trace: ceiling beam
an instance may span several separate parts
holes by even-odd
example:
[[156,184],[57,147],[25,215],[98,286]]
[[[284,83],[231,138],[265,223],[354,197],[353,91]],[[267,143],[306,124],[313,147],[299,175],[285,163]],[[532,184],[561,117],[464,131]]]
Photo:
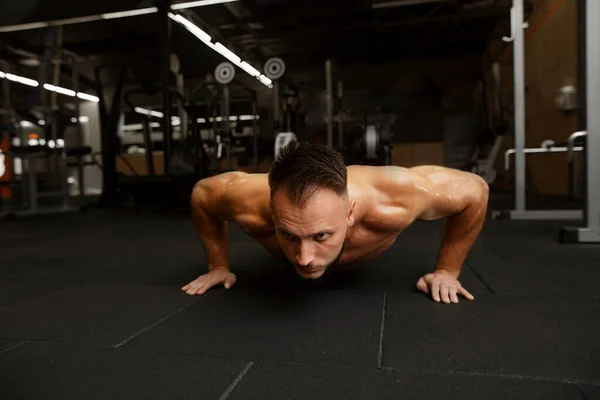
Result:
[[[281,29],[276,28],[270,29],[268,28],[261,32],[252,35],[258,40],[274,37],[275,38],[285,36],[286,40],[294,39],[303,40],[311,37],[328,35],[339,33],[371,29],[390,28],[402,30],[414,28],[428,28],[429,25],[435,28],[444,23],[454,27],[458,23],[480,19],[491,19],[506,16],[509,10],[505,7],[490,7],[485,9],[464,11],[441,16],[426,18],[412,18],[389,21],[363,22],[351,24],[341,24],[335,27],[330,26],[318,29],[294,30],[282,34]],[[246,40],[249,38],[245,35],[235,37],[231,37],[230,40]]]

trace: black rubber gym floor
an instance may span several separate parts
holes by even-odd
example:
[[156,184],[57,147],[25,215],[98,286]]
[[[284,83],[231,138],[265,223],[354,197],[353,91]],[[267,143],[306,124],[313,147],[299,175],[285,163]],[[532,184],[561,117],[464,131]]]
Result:
[[117,399],[121,398],[210,399],[600,399],[600,245],[560,245],[556,240],[562,222],[488,221],[463,270],[462,284],[477,297],[472,303],[463,299],[458,305],[437,304],[413,288],[418,278],[433,268],[441,236],[441,222],[417,223],[401,236],[395,246],[366,269],[337,275],[320,285],[302,281],[283,264],[273,261],[264,249],[233,227],[231,231],[230,256],[238,281],[234,288],[213,290],[203,297],[188,297],[179,288],[205,271],[203,252],[188,216],[93,210],[85,214],[40,217],[0,223],[0,399]]

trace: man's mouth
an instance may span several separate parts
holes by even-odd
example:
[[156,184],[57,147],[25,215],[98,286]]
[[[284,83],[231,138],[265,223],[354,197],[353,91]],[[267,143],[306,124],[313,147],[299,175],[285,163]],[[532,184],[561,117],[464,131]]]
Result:
[[297,268],[303,271],[308,273],[312,273],[316,272],[320,270],[320,267],[316,266],[299,266],[298,264]]

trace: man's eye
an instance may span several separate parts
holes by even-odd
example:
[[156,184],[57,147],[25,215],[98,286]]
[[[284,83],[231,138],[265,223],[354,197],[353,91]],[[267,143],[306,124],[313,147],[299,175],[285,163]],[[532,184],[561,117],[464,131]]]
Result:
[[293,237],[294,236],[287,232],[282,232],[282,234],[284,237],[289,239]]
[[316,240],[321,241],[325,240],[328,236],[327,233],[320,233],[314,236],[315,241]]

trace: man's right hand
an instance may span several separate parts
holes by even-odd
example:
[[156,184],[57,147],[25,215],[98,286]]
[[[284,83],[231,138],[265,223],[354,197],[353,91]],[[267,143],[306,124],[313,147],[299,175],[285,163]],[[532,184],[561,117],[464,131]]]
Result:
[[199,277],[182,288],[188,295],[201,295],[214,286],[222,284],[227,290],[234,285],[237,277],[226,268],[222,267],[218,267],[213,269],[209,272]]

